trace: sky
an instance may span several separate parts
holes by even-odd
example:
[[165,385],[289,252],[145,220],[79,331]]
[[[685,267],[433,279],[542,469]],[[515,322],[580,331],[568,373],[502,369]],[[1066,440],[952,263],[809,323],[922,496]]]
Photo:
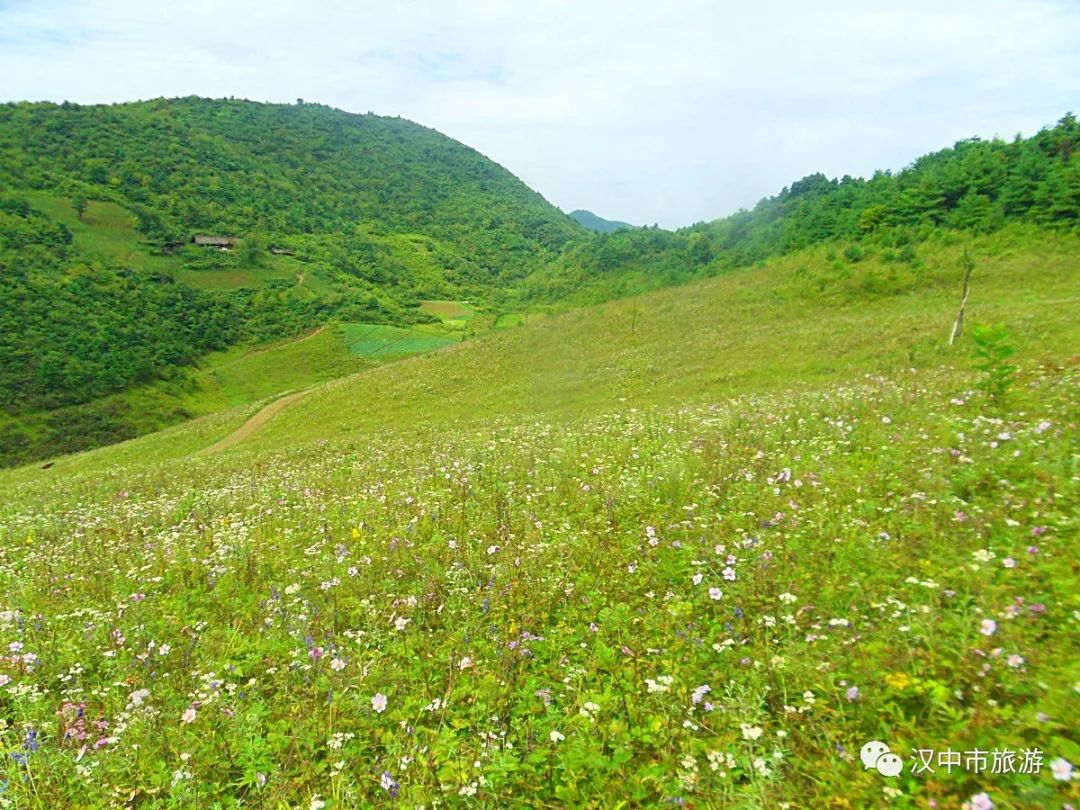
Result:
[[899,170],[920,155],[971,137],[1028,135],[1080,107],[1080,6],[1079,0],[959,0],[740,2],[705,0],[559,2],[507,0],[355,1],[199,0],[0,0],[0,100],[67,100],[85,104],[192,95],[286,102],[302,98],[357,112],[399,115],[456,137],[504,166],[565,211],[583,207],[612,219],[673,228],[727,215],[809,174],[868,176],[876,169]]

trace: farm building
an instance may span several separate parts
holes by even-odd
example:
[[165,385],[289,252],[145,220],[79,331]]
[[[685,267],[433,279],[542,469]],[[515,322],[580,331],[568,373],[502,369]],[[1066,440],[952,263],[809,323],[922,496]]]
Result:
[[200,246],[215,247],[225,249],[229,249],[235,246],[238,241],[238,237],[226,236],[200,235],[195,235],[192,239],[193,243]]

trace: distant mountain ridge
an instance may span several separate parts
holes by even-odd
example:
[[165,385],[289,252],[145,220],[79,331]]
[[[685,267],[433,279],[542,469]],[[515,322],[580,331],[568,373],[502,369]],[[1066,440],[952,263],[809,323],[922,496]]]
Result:
[[584,227],[590,230],[601,233],[612,233],[621,230],[633,229],[638,227],[625,222],[605,219],[590,211],[585,209],[577,209],[569,213],[569,216],[575,220]]

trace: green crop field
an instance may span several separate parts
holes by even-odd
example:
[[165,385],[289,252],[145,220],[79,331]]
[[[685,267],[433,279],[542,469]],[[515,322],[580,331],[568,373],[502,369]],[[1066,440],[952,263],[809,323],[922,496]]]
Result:
[[[1080,574],[1077,570],[1080,236],[1013,225],[989,237],[938,231],[901,264],[879,250],[826,244],[703,281],[548,317],[342,377],[347,356],[361,363],[449,340],[432,332],[346,323],[265,352],[220,354],[206,370],[238,405],[133,441],[0,474],[0,741],[8,754],[0,768],[10,806],[327,807],[954,807],[983,791],[1000,807],[1057,807],[1076,798],[1076,785],[1057,776],[1080,757],[1074,726],[1080,694]],[[275,374],[307,366],[311,389],[237,444],[211,457],[196,454],[244,424],[270,389],[305,387]],[[1013,752],[1012,771],[915,772],[915,750]],[[903,774],[888,780],[859,761],[862,745],[880,739],[905,758]],[[962,338],[948,345],[968,254],[975,265]]]
[[397,359],[430,351],[449,345],[455,342],[444,336],[417,329],[406,329],[390,326],[370,324],[344,324],[342,328],[346,345],[350,353],[364,357],[383,359]]

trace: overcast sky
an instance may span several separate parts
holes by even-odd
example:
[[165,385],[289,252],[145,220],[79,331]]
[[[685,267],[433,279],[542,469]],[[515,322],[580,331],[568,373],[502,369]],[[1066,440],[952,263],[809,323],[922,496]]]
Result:
[[1070,110],[1080,113],[1080,1],[1064,0],[761,2],[731,3],[709,0],[563,2],[496,0],[405,2],[231,0],[0,0],[0,99],[105,102],[189,95],[292,101],[299,97],[352,111],[399,115],[438,129],[495,159],[565,211],[582,206],[609,218],[673,227],[727,215],[809,173],[867,175],[877,168],[901,168],[919,155],[966,137],[1029,134]]

